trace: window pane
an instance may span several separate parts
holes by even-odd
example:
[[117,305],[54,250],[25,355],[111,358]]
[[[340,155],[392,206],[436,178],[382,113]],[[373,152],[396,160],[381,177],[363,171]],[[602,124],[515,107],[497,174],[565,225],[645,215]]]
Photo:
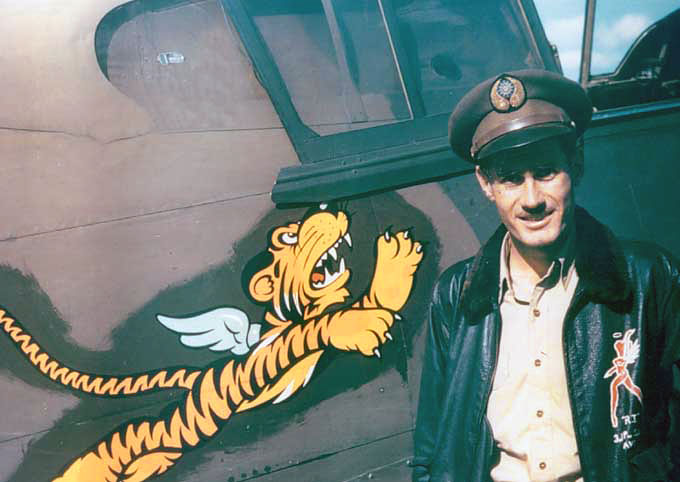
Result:
[[330,134],[408,120],[411,116],[378,2],[374,0],[259,0],[243,2],[254,20],[275,61],[302,122],[321,135]]
[[533,0],[539,13],[548,40],[557,47],[561,64],[565,76],[575,81],[579,82],[582,43],[584,22],[584,1],[576,2],[572,0]]
[[242,2],[254,21],[275,61],[293,103],[303,123],[323,135],[393,123],[418,117],[449,113],[465,92],[482,80],[506,70],[544,67],[529,35],[529,29],[517,0],[482,0],[475,2],[464,0],[259,0]]
[[465,92],[482,80],[508,70],[527,68],[541,68],[543,65],[528,36],[528,29],[516,2],[492,0],[469,1],[459,0],[395,0],[394,4],[399,26],[399,35],[407,52],[408,62],[415,74],[427,116],[449,112]]
[[638,0],[625,2],[610,0],[600,0],[596,5],[591,66],[591,75],[599,75],[613,73],[622,61],[625,55],[641,34],[653,24],[679,7],[678,0]]

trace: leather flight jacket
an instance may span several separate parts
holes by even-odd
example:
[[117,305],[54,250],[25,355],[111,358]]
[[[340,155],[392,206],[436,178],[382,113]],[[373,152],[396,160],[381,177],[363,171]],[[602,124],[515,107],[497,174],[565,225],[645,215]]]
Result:
[[[587,482],[680,481],[680,267],[670,254],[653,244],[617,240],[610,230],[580,208],[575,208],[576,240],[575,260],[579,281],[563,324],[563,344],[568,388],[583,479]],[[490,469],[498,462],[500,454],[485,416],[496,364],[501,324],[498,296],[501,244],[506,230],[502,225],[476,256],[452,266],[441,275],[433,293],[414,440],[413,481],[460,482],[490,481]],[[627,376],[641,391],[641,402],[625,380]]]

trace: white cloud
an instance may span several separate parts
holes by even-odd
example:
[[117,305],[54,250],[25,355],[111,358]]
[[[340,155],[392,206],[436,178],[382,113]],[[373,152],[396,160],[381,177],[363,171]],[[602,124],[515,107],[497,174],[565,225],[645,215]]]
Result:
[[574,80],[578,80],[580,67],[581,45],[584,16],[579,14],[563,17],[552,16],[544,21],[544,29],[549,42],[557,46],[563,71],[565,76]]
[[634,41],[652,22],[647,16],[639,14],[627,14],[613,21],[605,23],[597,24],[594,33],[593,48],[591,66],[591,72],[595,74],[613,72],[627,51]]
[[561,51],[558,46],[558,50],[563,71],[565,76],[573,80],[578,81],[580,69],[581,50],[580,47],[575,49],[569,49]]
[[545,32],[550,42],[556,44],[561,51],[575,48],[580,49],[582,36],[584,19],[583,15],[553,19],[547,21],[544,26]]
[[[624,7],[599,6],[595,21],[594,41],[591,70],[594,74],[610,72],[614,70],[632,43],[652,22],[650,18],[659,18],[646,0],[638,0],[639,3],[626,3]],[[557,46],[564,72],[567,77],[577,80],[579,73],[584,21],[583,3],[570,0],[535,0],[534,2],[542,20],[545,32],[549,41]],[[664,0],[671,3],[678,0]]]
[[594,74],[613,72],[621,59],[621,56],[611,52],[595,52],[594,50],[591,60],[591,72]]
[[594,44],[603,49],[614,49],[627,48],[638,36],[642,31],[652,23],[650,19],[646,16],[637,14],[627,14],[613,22],[602,25],[597,25],[594,34]]

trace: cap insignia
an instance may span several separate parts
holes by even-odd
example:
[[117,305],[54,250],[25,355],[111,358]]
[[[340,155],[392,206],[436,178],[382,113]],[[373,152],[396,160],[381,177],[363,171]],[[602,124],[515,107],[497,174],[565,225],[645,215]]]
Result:
[[524,87],[519,79],[509,76],[500,76],[494,83],[491,88],[490,97],[491,104],[496,111],[501,112],[507,112],[519,108],[526,101],[526,95]]

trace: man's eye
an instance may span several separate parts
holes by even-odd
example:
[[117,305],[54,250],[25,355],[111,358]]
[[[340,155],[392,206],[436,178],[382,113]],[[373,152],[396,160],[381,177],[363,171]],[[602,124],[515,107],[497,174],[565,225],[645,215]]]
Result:
[[537,168],[534,172],[534,178],[541,180],[548,180],[553,178],[557,173],[556,169],[552,167],[547,167],[543,168]]
[[521,184],[524,180],[523,174],[517,173],[505,173],[498,176],[499,181],[504,184]]

